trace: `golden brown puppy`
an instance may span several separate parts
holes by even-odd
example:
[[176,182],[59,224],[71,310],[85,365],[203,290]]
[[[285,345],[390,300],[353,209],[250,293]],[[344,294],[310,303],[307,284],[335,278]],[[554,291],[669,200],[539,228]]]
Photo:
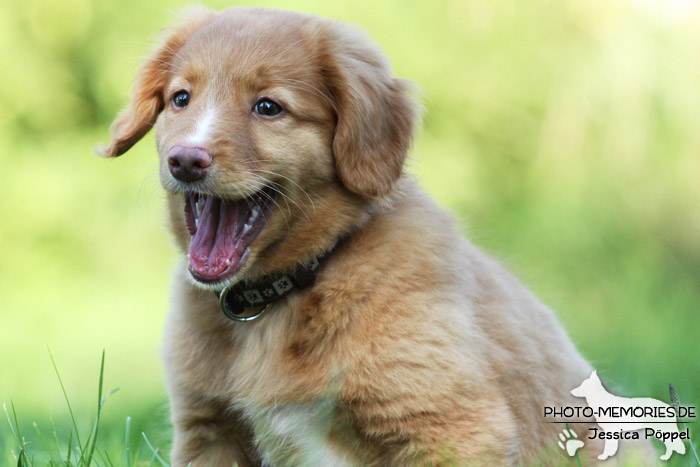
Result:
[[[460,236],[451,217],[426,196],[402,170],[418,115],[407,82],[394,78],[383,55],[359,31],[335,22],[292,12],[236,8],[217,13],[201,9],[190,10],[184,23],[170,30],[162,45],[145,62],[136,83],[131,104],[115,119],[111,143],[100,151],[107,157],[120,156],[155,126],[162,184],[168,194],[171,225],[184,259],[174,278],[172,303],[163,348],[175,433],[172,455],[173,466],[276,465],[524,465],[556,450],[554,464],[570,459],[555,446],[562,426],[544,422],[543,406],[578,406],[584,402],[568,393],[590,374],[591,367],[578,353],[552,313],[506,271]],[[264,315],[252,322],[234,322],[221,312],[216,293],[232,285],[257,284],[319,262],[314,285],[302,284],[269,305]],[[587,427],[575,425],[581,437]],[[580,451],[600,452],[599,446]]]

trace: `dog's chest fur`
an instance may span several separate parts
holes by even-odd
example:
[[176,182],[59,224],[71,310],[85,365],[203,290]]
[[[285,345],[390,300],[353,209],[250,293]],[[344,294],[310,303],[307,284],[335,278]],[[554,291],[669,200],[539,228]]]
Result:
[[[239,408],[252,430],[256,447],[264,463],[268,465],[332,465],[337,466],[350,465],[342,449],[331,441],[331,431],[337,406],[337,396],[326,390],[323,397],[308,401],[308,394],[316,392],[322,388],[329,389],[322,381],[326,379],[321,373],[312,369],[305,375],[296,371],[300,366],[293,364],[285,364],[289,344],[286,335],[295,333],[289,329],[290,324],[283,316],[287,310],[280,310],[265,323],[260,323],[262,335],[256,335],[248,330],[240,343],[244,349],[255,349],[256,355],[241,359],[234,370],[237,380],[249,383],[240,386],[232,403]],[[277,380],[278,384],[271,388],[270,381]]]
[[[275,389],[275,402],[261,401],[260,394],[243,387],[240,394],[246,395],[234,398],[234,404],[239,407],[252,430],[256,447],[264,463],[268,465],[331,465],[338,466],[347,465],[339,450],[331,445],[329,438],[332,420],[336,409],[336,402],[331,397],[307,402],[295,402],[297,389],[301,383],[296,375],[280,364],[277,378],[281,386]],[[252,382],[260,377],[263,368],[271,366],[269,362],[252,365],[247,365],[247,371],[241,368],[237,371],[239,378],[247,378]],[[273,344],[260,354],[266,358],[283,359],[283,349]],[[263,377],[269,383],[269,375]],[[257,382],[249,387],[258,386]],[[257,367],[257,371],[251,369]]]
[[256,447],[265,465],[330,465],[337,466],[352,465],[340,448],[332,443],[329,437],[335,406],[332,400],[296,404],[263,407],[251,405],[242,410],[253,429]]
[[[251,430],[255,447],[265,465],[352,465],[351,456],[339,443],[333,442],[331,434],[338,398],[330,389],[326,372],[317,367],[290,359],[288,352],[290,341],[289,337],[294,335],[294,325],[288,318],[297,300],[293,299],[278,305],[264,319],[251,323],[235,324],[231,331],[222,332],[220,327],[207,331],[200,327],[196,344],[188,348],[173,344],[187,339],[193,325],[188,318],[199,320],[204,316],[211,316],[211,309],[198,302],[193,315],[183,314],[185,321],[171,320],[169,329],[181,338],[167,340],[164,348],[171,362],[176,363],[178,373],[199,374],[190,382],[197,382],[190,390],[222,401],[226,406],[235,407]],[[185,303],[203,299],[201,295],[186,295]],[[316,399],[309,399],[309,394],[324,394]]]

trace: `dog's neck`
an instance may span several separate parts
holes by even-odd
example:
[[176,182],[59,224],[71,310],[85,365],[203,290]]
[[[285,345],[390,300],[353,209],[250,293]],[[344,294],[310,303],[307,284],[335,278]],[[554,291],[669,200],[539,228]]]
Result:
[[[339,205],[346,207],[342,215],[331,215],[328,209],[339,204],[332,203],[319,207],[306,217],[302,228],[298,230],[293,225],[285,239],[264,250],[257,260],[247,277],[217,293],[221,310],[226,316],[235,321],[251,321],[261,316],[267,309],[269,305],[281,299],[289,293],[311,287],[322,267],[352,234],[361,229],[379,212],[391,209],[393,205],[393,199],[400,196],[399,190],[382,199],[369,201],[348,193],[344,188],[338,186],[332,188],[325,193],[326,197],[342,197],[345,202]],[[300,243],[314,245],[316,250],[304,255],[300,253],[303,249]],[[324,237],[333,239],[324,245],[320,245],[318,239]],[[316,241],[309,241],[309,237],[313,237]],[[330,224],[327,219],[335,219]]]
[[[317,275],[323,266],[351,234],[348,232],[338,238],[331,248],[307,262],[302,264],[298,264],[295,268],[289,271],[269,274],[255,281],[251,282],[244,280],[230,286],[220,292],[216,292],[222,312],[230,319],[241,322],[254,320],[261,316],[267,309],[269,305],[283,298],[291,292],[305,289],[314,285]],[[257,312],[251,315],[246,315],[246,310],[257,307]]]

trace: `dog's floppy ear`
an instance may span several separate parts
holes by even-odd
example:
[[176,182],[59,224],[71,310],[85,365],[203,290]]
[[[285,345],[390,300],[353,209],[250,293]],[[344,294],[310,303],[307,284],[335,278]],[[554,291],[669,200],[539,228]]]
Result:
[[411,87],[409,82],[393,78],[389,65],[380,51],[359,31],[341,24],[333,23],[329,48],[323,64],[329,90],[334,100],[337,121],[333,144],[333,150],[337,172],[341,181],[350,191],[368,198],[377,198],[387,194],[401,175],[405,158],[411,142],[414,124],[417,118],[416,106],[408,94]]
[[103,157],[118,157],[127,151],[151,129],[165,104],[163,93],[168,81],[171,60],[177,52],[192,35],[196,31],[211,20],[215,13],[201,6],[187,9],[182,16],[186,18],[180,25],[166,31],[166,37],[162,44],[145,61],[141,68],[135,83],[130,104],[122,110],[111,125],[111,140],[108,146],[98,147],[94,150]]

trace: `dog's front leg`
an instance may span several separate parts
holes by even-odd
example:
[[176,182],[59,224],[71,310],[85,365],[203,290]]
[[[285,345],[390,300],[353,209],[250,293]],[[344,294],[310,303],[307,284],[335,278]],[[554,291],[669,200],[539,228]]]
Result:
[[171,401],[173,414],[174,436],[171,454],[171,466],[176,467],[220,467],[236,465],[240,467],[259,464],[253,454],[251,434],[245,424],[236,413],[226,410],[217,404],[199,401],[195,403],[185,404],[181,401]]

